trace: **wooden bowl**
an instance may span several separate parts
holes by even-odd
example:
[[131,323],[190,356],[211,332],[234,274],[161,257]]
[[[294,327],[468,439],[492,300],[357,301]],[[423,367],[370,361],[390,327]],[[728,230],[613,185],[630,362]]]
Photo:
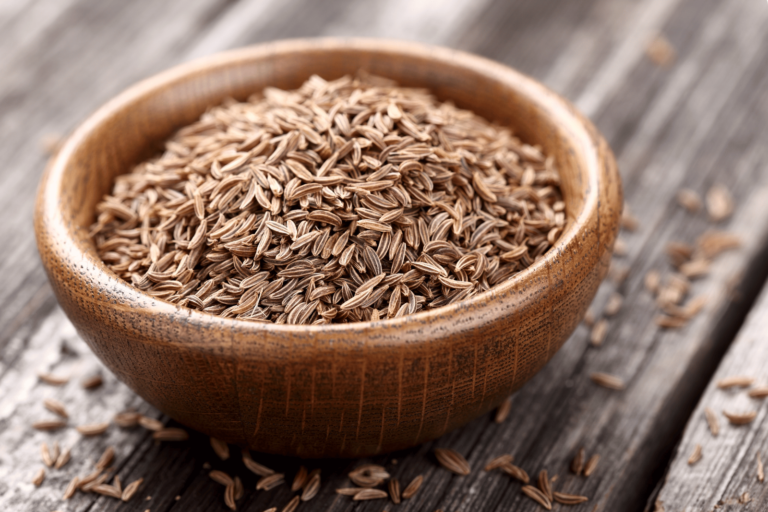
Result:
[[[622,208],[621,185],[612,153],[595,128],[568,103],[538,83],[501,64],[461,52],[410,43],[359,39],[290,40],[232,51],[185,64],[137,84],[100,108],[74,132],[43,176],[36,205],[35,227],[40,255],[60,305],[91,348],[118,377],[149,402],[183,424],[210,435],[260,451],[306,457],[363,456],[404,448],[435,438],[490,410],[534,375],[564,343],[583,316],[607,270]],[[392,320],[323,326],[271,325],[217,317],[154,299],[115,276],[100,260],[88,235],[97,202],[111,189],[115,177],[156,152],[167,137],[227,97],[243,99],[265,87],[296,88],[313,73],[331,79],[363,70],[395,79],[403,85],[426,87],[439,96],[512,128],[524,141],[541,145],[546,153],[554,156],[561,174],[568,222],[563,235],[544,257],[509,281],[464,302]]]

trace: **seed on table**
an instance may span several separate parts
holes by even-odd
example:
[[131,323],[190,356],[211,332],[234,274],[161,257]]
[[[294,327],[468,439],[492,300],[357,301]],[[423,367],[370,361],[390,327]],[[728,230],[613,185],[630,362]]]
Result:
[[41,446],[41,457],[44,464],[48,467],[52,467],[55,462],[55,460],[52,455],[47,443],[43,443]]
[[229,447],[227,443],[213,437],[210,437],[210,443],[212,448],[218,457],[222,460],[226,460],[230,457],[230,452]]
[[308,473],[305,467],[302,465],[295,476],[293,482],[291,486],[291,491],[295,492],[303,488],[306,482],[308,477]]
[[748,396],[752,398],[759,399],[763,398],[768,397],[768,386],[760,386],[752,389],[748,392]]
[[486,472],[496,469],[502,466],[513,462],[513,456],[510,454],[504,454],[495,458],[488,462],[484,468]]
[[33,478],[32,480],[33,486],[34,484],[37,488],[41,485],[44,480],[46,473],[44,468],[40,468]]
[[578,451],[571,463],[570,470],[576,475],[581,475],[584,467],[584,460],[586,456],[585,450],[582,446]]
[[282,510],[282,512],[294,512],[297,508],[300,502],[300,500],[299,496],[294,496]]
[[510,398],[506,398],[497,409],[494,419],[495,423],[503,423],[506,419],[511,411],[511,407],[512,403]]
[[601,372],[592,373],[590,377],[593,382],[603,387],[615,390],[622,390],[625,388],[625,384],[623,380],[616,376]]
[[697,462],[702,458],[702,448],[700,444],[696,444],[693,451],[690,456],[687,462],[689,466],[690,465],[694,465]]
[[468,475],[471,471],[471,467],[464,457],[453,449],[449,449],[435,448],[434,453],[439,463],[446,469],[458,475]]
[[224,495],[224,501],[226,506],[232,510],[236,510],[236,503],[234,497],[234,483],[226,487]]
[[55,462],[54,467],[56,469],[60,469],[70,461],[71,455],[71,448],[67,448],[60,453]]
[[600,457],[598,454],[593,454],[587,461],[582,472],[585,477],[589,477],[594,471],[599,463]]
[[702,205],[702,199],[698,193],[690,189],[681,189],[677,195],[677,199],[678,203],[692,213],[696,213],[701,209]]
[[540,471],[538,478],[538,487],[542,494],[551,502],[553,498],[551,484],[549,479],[547,470],[544,469]]
[[81,387],[87,390],[91,390],[100,387],[103,383],[103,378],[99,375],[93,375],[95,376],[88,377],[81,382]]
[[139,415],[138,420],[138,424],[147,430],[156,431],[162,430],[164,426],[162,422],[154,418],[146,417],[148,416]]
[[67,425],[67,421],[58,420],[48,420],[44,421],[39,421],[32,424],[32,428],[39,430],[46,431],[50,431],[59,429],[64,427]]
[[129,501],[135,494],[138,490],[140,486],[143,482],[143,478],[139,478],[126,486],[121,495],[121,501],[125,502]]
[[102,495],[107,496],[118,499],[122,499],[122,491],[115,486],[110,485],[102,483],[93,487],[92,491]]
[[591,331],[590,336],[590,343],[594,346],[600,346],[604,340],[607,332],[608,327],[608,323],[606,319],[601,319],[595,323]]
[[760,452],[758,452],[757,455],[757,478],[759,482],[763,482],[765,477],[764,476],[764,467]]
[[139,425],[139,422],[142,416],[138,412],[127,411],[116,414],[113,420],[117,425],[124,428],[128,428],[133,427]]
[[96,468],[100,470],[104,470],[110,466],[114,460],[115,456],[115,452],[114,447],[108,446],[104,451],[100,457],[96,464]]
[[315,497],[319,491],[320,488],[321,478],[319,473],[315,473],[307,482],[301,495],[301,501],[308,501]]
[[337,488],[335,491],[337,494],[349,496],[353,496],[362,490],[361,488],[357,487],[352,487],[350,488]]
[[755,419],[757,415],[757,411],[751,411],[746,413],[736,414],[723,411],[723,415],[726,416],[730,423],[734,425],[743,425],[751,423]]
[[727,188],[721,184],[716,184],[710,188],[706,195],[706,203],[707,209],[710,219],[714,222],[718,222],[730,217],[733,211],[734,205],[733,197]]
[[546,509],[551,511],[552,507],[551,502],[540,490],[533,486],[529,485],[524,485],[521,490],[524,494],[537,503]]
[[379,489],[367,488],[362,490],[353,496],[353,501],[362,501],[378,499],[387,498],[389,493]]
[[619,312],[623,304],[623,296],[617,292],[614,292],[609,298],[607,302],[603,312],[605,316],[612,316]]
[[406,488],[402,491],[401,495],[402,499],[409,499],[417,493],[420,488],[422,484],[424,479],[422,475],[418,475],[412,480]]
[[501,471],[518,480],[525,484],[529,484],[530,480],[529,476],[526,471],[519,467],[510,463],[508,463],[501,466],[500,469]]
[[644,285],[647,290],[653,294],[655,294],[659,291],[659,287],[661,282],[661,278],[659,272],[656,270],[651,270],[646,273],[644,279]]
[[70,378],[68,377],[56,376],[52,374],[48,373],[39,373],[38,376],[40,380],[50,385],[59,386],[65,385],[69,382]]
[[209,477],[216,482],[220,484],[225,486],[234,485],[234,481],[231,476],[224,472],[219,470],[213,470],[209,472]]
[[391,500],[396,504],[399,504],[401,501],[401,497],[399,481],[395,478],[391,478],[388,483],[388,489]]
[[274,470],[271,469],[258,463],[252,459],[249,451],[244,449],[242,452],[242,460],[247,469],[248,469],[255,474],[262,477],[271,475],[275,473]]
[[235,476],[234,479],[234,500],[238,500],[242,498],[244,494],[244,488],[241,480],[239,476]]
[[270,490],[280,485],[284,482],[284,474],[280,473],[273,473],[258,480],[256,486],[256,490]]
[[554,501],[564,505],[575,505],[583,503],[589,501],[588,497],[580,495],[569,494],[555,491],[553,494]]
[[44,400],[44,404],[45,408],[54,413],[60,416],[65,419],[70,418],[63,404],[53,399],[48,398]]
[[101,423],[81,425],[76,428],[78,432],[85,436],[94,436],[103,434],[109,428],[109,423]]
[[70,482],[64,492],[62,499],[67,500],[73,497],[78,487],[79,479],[78,477],[74,477]]
[[721,389],[727,389],[735,387],[740,387],[742,388],[751,386],[754,381],[754,378],[747,376],[731,376],[717,381],[717,387]]

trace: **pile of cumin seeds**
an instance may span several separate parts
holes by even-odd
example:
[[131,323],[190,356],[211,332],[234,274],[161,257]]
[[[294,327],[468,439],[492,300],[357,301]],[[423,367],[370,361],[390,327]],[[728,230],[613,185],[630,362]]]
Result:
[[205,113],[199,121],[178,131],[166,144],[164,153],[117,178],[112,193],[98,205],[92,236],[101,259],[122,278],[151,295],[179,305],[227,317],[288,324],[325,324],[394,318],[467,299],[505,281],[540,258],[561,234],[567,221],[554,159],[515,138],[510,131],[447,103],[441,103],[425,90],[402,88],[387,79],[363,75],[328,81],[314,75],[296,91],[268,89],[244,102],[230,101]]

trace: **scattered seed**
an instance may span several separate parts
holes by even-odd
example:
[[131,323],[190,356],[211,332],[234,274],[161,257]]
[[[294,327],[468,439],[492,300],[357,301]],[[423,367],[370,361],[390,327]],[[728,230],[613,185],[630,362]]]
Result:
[[693,451],[690,456],[687,462],[689,466],[690,465],[694,465],[697,462],[702,458],[702,448],[700,444],[696,444]]
[[43,443],[41,446],[41,457],[44,464],[48,467],[52,467],[55,461],[50,451],[47,443]]
[[609,298],[606,304],[604,311],[604,315],[608,316],[612,316],[619,312],[623,304],[623,296],[618,293],[613,293]]
[[77,431],[85,436],[94,436],[102,434],[108,429],[110,423],[104,423],[90,424],[77,426]]
[[362,490],[358,487],[351,487],[349,488],[339,488],[335,491],[337,494],[349,496],[353,496]]
[[726,416],[730,423],[734,425],[743,425],[751,423],[757,416],[757,412],[755,411],[739,414],[730,413],[726,411],[723,411],[723,415]]
[[113,447],[109,446],[104,451],[99,459],[96,464],[96,468],[100,470],[104,470],[110,466],[114,460],[115,456],[115,451]]
[[584,317],[583,320],[585,324],[589,327],[593,326],[595,322],[595,315],[593,310],[591,306],[586,312]]
[[726,187],[721,184],[717,184],[710,188],[706,195],[706,204],[710,220],[717,222],[721,221],[731,216],[734,208],[734,202],[732,196]]
[[401,495],[402,499],[409,499],[415,495],[418,491],[423,483],[423,476],[421,475],[416,476],[402,492]]
[[243,462],[247,469],[248,469],[255,474],[263,477],[273,475],[275,472],[271,469],[256,462],[252,459],[249,450],[242,450],[242,458]]
[[209,472],[209,477],[216,482],[222,485],[227,486],[234,485],[234,480],[226,473],[222,471],[218,470],[213,470]]
[[283,509],[282,512],[294,512],[297,508],[300,502],[300,497],[298,496],[294,496]]
[[599,463],[600,457],[598,454],[593,454],[587,461],[585,465],[582,474],[586,477],[590,476],[594,471]]
[[752,501],[749,493],[748,492],[744,492],[739,498],[739,504],[746,504]]
[[768,397],[768,386],[760,386],[752,389],[748,392],[748,396],[752,398],[760,399]]
[[224,497],[224,501],[226,506],[232,510],[236,510],[236,503],[234,497],[234,483],[227,486],[225,490]]
[[550,481],[548,475],[548,473],[546,469],[540,471],[538,478],[538,487],[542,494],[546,497],[549,502],[551,502],[553,498],[553,494]]
[[164,426],[162,422],[154,418],[147,417],[140,414],[137,420],[139,425],[148,430],[154,431],[158,431],[162,430]]
[[163,441],[184,441],[188,439],[189,435],[187,431],[183,429],[179,428],[164,428],[154,432],[152,436],[154,440]]
[[292,491],[295,492],[303,488],[306,483],[308,479],[308,474],[306,468],[301,465],[298,471],[294,478],[291,488]]
[[226,460],[230,457],[230,452],[229,447],[227,443],[213,437],[210,437],[210,443],[212,448],[218,457],[222,460]]
[[464,457],[453,449],[449,449],[435,448],[434,453],[439,463],[446,469],[458,475],[468,475],[471,471],[471,467]]
[[651,270],[646,273],[644,280],[644,285],[647,290],[655,295],[659,290],[661,280],[659,272],[656,270]]
[[758,451],[757,456],[757,478],[759,482],[763,482],[765,477],[764,474],[764,467],[763,462],[761,458],[761,455]]
[[546,509],[551,511],[552,507],[551,502],[540,490],[533,486],[529,485],[524,485],[521,490],[525,495]]
[[629,231],[636,231],[639,227],[639,220],[633,216],[627,204],[625,204],[622,212],[622,216],[620,220],[621,227]]
[[56,459],[54,466],[55,469],[60,469],[68,463],[71,457],[71,448],[67,448],[60,453]]
[[586,456],[585,450],[582,446],[578,451],[571,463],[570,470],[576,475],[581,475],[584,467],[584,460]]
[[677,199],[678,203],[692,213],[696,213],[701,209],[702,205],[702,199],[698,193],[690,189],[681,189],[677,195]]
[[607,388],[615,390],[622,390],[625,388],[625,384],[623,380],[618,377],[605,373],[600,372],[596,372],[591,374],[590,378],[594,383]]
[[139,423],[142,416],[138,413],[130,411],[127,411],[116,414],[113,420],[118,426],[125,428],[136,427]]
[[518,480],[525,484],[530,483],[530,478],[526,471],[519,467],[510,463],[508,463],[501,466],[500,469],[501,471]]
[[711,259],[725,251],[737,248],[741,246],[741,238],[737,235],[720,231],[709,231],[701,235],[697,240],[697,248],[702,254],[704,258]]
[[388,493],[380,489],[366,488],[354,495],[353,501],[364,501],[369,500],[386,498],[388,497]]
[[512,403],[510,398],[506,398],[497,409],[494,419],[495,423],[503,423],[509,415],[511,408]]
[[33,478],[32,482],[34,486],[39,487],[45,479],[46,473],[44,468],[40,468]]
[[64,427],[67,425],[66,421],[58,420],[49,420],[45,421],[41,421],[33,423],[32,426],[35,429],[45,431],[50,431],[59,429]]
[[628,251],[626,242],[621,238],[617,238],[614,243],[613,254],[615,256],[625,256]]
[[242,498],[244,494],[244,488],[241,480],[239,476],[235,476],[234,481],[234,500],[238,500]]
[[68,419],[69,416],[63,404],[53,399],[44,399],[44,404],[45,408],[54,413],[60,416],[65,419]]
[[506,464],[511,464],[513,461],[513,456],[510,454],[504,454],[497,457],[488,462],[484,468],[486,472],[499,468]]
[[575,505],[583,503],[589,500],[589,498],[585,496],[570,494],[559,492],[554,492],[553,495],[554,501],[564,505]]
[[717,387],[721,389],[729,389],[734,387],[738,387],[743,388],[751,386],[754,382],[754,378],[746,376],[732,376],[719,380],[717,383]]
[[604,340],[607,332],[608,324],[607,319],[601,319],[595,323],[591,331],[590,336],[590,343],[594,346],[600,346]]
[[388,489],[391,500],[396,504],[400,504],[401,500],[401,495],[399,481],[395,478],[391,478],[388,483]]
[[100,387],[103,383],[103,378],[99,375],[94,375],[83,380],[81,383],[82,388],[90,390]]
[[106,484],[100,484],[93,487],[92,491],[102,495],[107,496],[118,499],[122,499],[122,491],[115,486],[110,485]]
[[316,473],[310,478],[308,480],[301,495],[301,501],[308,501],[317,495],[319,491],[320,487],[321,479],[319,472]]
[[672,64],[675,59],[676,53],[670,42],[662,35],[656,35],[650,42],[646,48],[646,54],[654,64],[660,67],[666,67]]
[[74,477],[70,482],[65,490],[64,494],[62,499],[67,500],[72,498],[78,487],[79,479],[78,477]]
[[256,487],[257,490],[270,490],[280,485],[284,482],[284,474],[280,473],[274,473],[263,477],[258,480]]
[[38,375],[40,380],[50,385],[59,386],[67,384],[69,381],[69,377],[65,377],[55,376],[49,373],[40,373]]
[[135,494],[138,490],[143,481],[143,478],[139,478],[126,486],[121,495],[121,501],[125,502],[129,501]]

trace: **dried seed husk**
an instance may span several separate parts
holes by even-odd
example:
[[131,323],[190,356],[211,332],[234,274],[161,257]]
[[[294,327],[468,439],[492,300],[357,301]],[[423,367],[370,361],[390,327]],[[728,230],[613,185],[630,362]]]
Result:
[[96,464],[96,469],[103,470],[110,466],[114,460],[115,456],[115,451],[113,447],[109,446],[104,451],[99,459]]
[[[91,473],[79,479],[78,488],[83,488],[97,480],[101,476],[102,470],[98,469]],[[106,476],[105,477],[106,480]]]
[[44,464],[48,467],[52,467],[55,462],[55,460],[52,455],[49,448],[47,443],[43,443],[41,446],[41,457]]
[[594,471],[599,463],[600,457],[598,454],[593,454],[587,461],[583,469],[582,474],[586,477],[590,476]]
[[234,495],[235,489],[233,484],[227,486],[225,490],[224,497],[224,501],[226,506],[232,510],[236,510],[236,505]]
[[163,429],[156,431],[152,434],[153,439],[160,441],[184,441],[188,439],[189,435],[187,431],[183,429],[179,428],[163,428]]
[[63,495],[62,499],[67,500],[71,498],[77,490],[79,481],[79,477],[74,477],[69,483]]
[[44,468],[40,468],[33,478],[32,480],[33,486],[34,484],[37,488],[41,485],[45,478],[46,473]]
[[622,390],[625,388],[625,384],[623,380],[616,376],[601,372],[592,373],[590,377],[593,382],[603,387],[615,390]]
[[55,469],[60,469],[68,463],[71,457],[71,448],[67,448],[60,453],[56,460],[54,464]]
[[510,398],[506,398],[497,409],[494,419],[495,423],[503,423],[509,415],[511,408],[512,403]]
[[301,495],[301,501],[308,501],[317,495],[319,491],[320,487],[321,478],[319,473],[315,473],[308,481]]
[[727,389],[735,387],[745,388],[750,386],[754,383],[754,378],[747,376],[731,376],[717,381],[717,387],[721,389]]
[[707,209],[710,219],[714,222],[718,222],[730,217],[734,208],[734,203],[733,198],[727,188],[721,184],[716,184],[709,189],[706,195],[706,203]]
[[[125,428],[135,427],[139,424],[141,417],[139,413],[130,411],[127,411],[116,414],[113,420],[118,426]],[[161,426],[162,429],[162,423]]]
[[227,460],[230,455],[229,445],[225,442],[213,437],[210,437],[210,443],[212,448],[218,457],[222,460]]
[[581,475],[583,471],[586,455],[585,449],[582,446],[578,451],[571,463],[570,470],[576,475]]
[[81,381],[81,386],[83,389],[90,390],[100,387],[103,383],[103,378],[99,375],[94,375]]
[[537,503],[546,509],[551,511],[552,507],[551,502],[540,490],[533,486],[529,485],[524,485],[521,490],[524,494]]
[[458,475],[468,475],[471,471],[471,467],[464,457],[453,449],[445,449],[437,448],[433,450],[439,463],[446,469]]
[[390,497],[394,504],[399,504],[401,501],[401,495],[399,481],[395,478],[391,478],[388,483],[388,489]]
[[366,488],[362,490],[353,496],[353,501],[363,501],[377,499],[388,498],[388,492],[378,489]]
[[95,479],[87,483],[80,482],[77,486],[85,492],[91,492],[95,487],[104,483],[109,478],[109,474],[99,474]]
[[551,502],[553,498],[551,484],[549,479],[547,470],[545,469],[540,471],[538,478],[538,487],[542,494]]
[[297,508],[300,502],[300,500],[299,496],[294,496],[282,510],[282,512],[294,512]]
[[159,420],[142,415],[139,415],[138,420],[138,424],[144,428],[148,430],[155,431],[160,431],[164,427],[163,423]]
[[60,416],[65,419],[69,419],[69,416],[64,405],[57,401],[49,398],[44,400],[44,404],[45,408],[54,413]]
[[256,490],[270,490],[280,485],[284,482],[284,474],[280,473],[275,473],[268,475],[261,478],[257,481]]
[[46,421],[42,421],[36,422],[32,424],[32,428],[39,430],[46,431],[50,431],[59,429],[65,427],[67,424],[67,422],[62,420],[48,420]]
[[768,386],[759,386],[752,389],[748,392],[748,396],[752,398],[759,399],[763,398],[768,397]]
[[677,195],[677,199],[678,203],[692,213],[696,213],[701,209],[702,205],[702,199],[698,193],[690,189],[681,189]]
[[242,450],[242,459],[244,464],[250,471],[259,476],[265,477],[274,474],[274,470],[271,469],[256,462],[252,459],[249,450]]
[[488,462],[484,468],[484,471],[490,471],[499,468],[505,464],[509,464],[513,462],[513,456],[510,454],[504,454],[495,458]]
[[60,386],[64,385],[68,383],[70,379],[69,377],[56,376],[52,374],[48,373],[40,373],[38,375],[39,379],[47,384],[56,386]]
[[234,479],[234,500],[238,500],[242,498],[244,494],[244,487],[241,480],[239,476],[235,476]]
[[101,423],[81,425],[76,428],[78,432],[82,435],[87,436],[94,436],[103,434],[109,428],[109,423],[105,422],[106,423]]
[[409,499],[415,495],[418,491],[423,483],[423,475],[416,476],[402,492],[401,495],[402,499]]
[[613,293],[609,298],[604,309],[604,315],[609,316],[613,316],[619,312],[623,303],[623,296],[618,293]]
[[231,476],[224,472],[219,470],[213,470],[209,472],[209,477],[216,482],[222,485],[227,486],[234,485],[234,481]]
[[604,340],[607,332],[608,324],[607,319],[601,319],[595,323],[591,331],[590,336],[590,343],[594,346],[600,346]]
[[764,472],[764,467],[760,452],[758,452],[756,457],[757,463],[757,479],[759,482],[763,482],[765,477]]
[[307,481],[308,477],[308,472],[304,466],[300,466],[300,467],[295,476],[293,482],[291,486],[291,491],[295,492],[304,487]]
[[353,496],[362,490],[361,488],[357,487],[351,487],[349,488],[337,488],[335,491],[337,494],[349,496]]
[[755,419],[757,415],[757,411],[752,411],[745,413],[737,414],[723,411],[723,415],[726,416],[729,421],[732,425],[745,425],[751,423]]
[[110,485],[102,483],[93,487],[91,490],[96,493],[118,499],[122,499],[122,491],[115,486]]
[[564,505],[574,505],[586,502],[590,499],[586,496],[570,494],[555,491],[553,494],[554,501]]
[[143,478],[139,478],[126,486],[121,495],[121,501],[125,502],[129,501],[135,494],[138,490],[143,481]]
[[688,465],[693,465],[697,462],[702,458],[702,448],[700,444],[696,444],[687,462]]
[[530,478],[526,471],[519,467],[510,463],[500,466],[500,470],[512,477],[526,484],[530,483]]

